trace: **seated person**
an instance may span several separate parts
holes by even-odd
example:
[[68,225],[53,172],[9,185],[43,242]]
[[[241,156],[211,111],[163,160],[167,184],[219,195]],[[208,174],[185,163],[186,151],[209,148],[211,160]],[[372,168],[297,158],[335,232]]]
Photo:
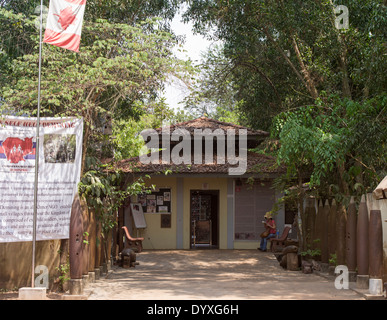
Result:
[[258,249],[258,250],[263,251],[267,251],[267,240],[276,236],[276,227],[275,222],[272,218],[270,213],[266,213],[265,217],[265,221],[263,221],[264,224],[266,229],[269,231],[269,235],[267,237],[261,238],[260,246]]

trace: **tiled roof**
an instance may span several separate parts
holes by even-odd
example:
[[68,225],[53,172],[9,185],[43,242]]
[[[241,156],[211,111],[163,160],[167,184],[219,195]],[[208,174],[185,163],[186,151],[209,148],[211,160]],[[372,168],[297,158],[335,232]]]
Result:
[[[115,167],[118,169],[128,173],[142,173],[147,174],[162,173],[167,170],[171,173],[180,174],[200,174],[204,173],[209,174],[228,174],[230,168],[234,168],[238,166],[238,164],[234,165],[229,164],[226,160],[224,164],[213,163],[207,164],[195,164],[193,163],[188,165],[184,164],[177,165],[172,163],[164,163],[160,160],[155,164],[150,163],[146,164],[140,162],[139,157],[138,157],[118,161]],[[276,173],[283,172],[284,168],[277,166],[275,158],[265,155],[252,152],[247,152],[247,160],[246,173]],[[216,156],[214,156],[215,160]]]
[[[170,132],[178,128],[187,130],[191,133],[193,133],[195,129],[205,129],[207,128],[212,130],[221,129],[225,131],[225,132],[229,129],[234,129],[236,134],[238,134],[240,129],[244,129],[247,130],[247,135],[252,136],[260,136],[265,137],[270,136],[268,132],[260,130],[254,130],[249,128],[234,124],[220,121],[204,117],[201,117],[196,119],[184,122],[179,123],[169,126]],[[167,128],[169,127],[165,127],[156,129],[157,132],[161,132],[163,128]]]
[[[153,163],[145,164],[141,162],[139,157],[122,160],[116,163],[115,168],[130,173],[140,173],[149,174],[162,173],[167,170],[171,173],[180,174],[229,174],[229,168],[237,168],[240,164],[231,165],[227,159],[222,159],[214,154],[215,162],[206,164],[203,157],[202,164],[195,164],[194,154],[192,155],[191,164],[185,164],[177,165],[171,162],[166,163],[161,159],[161,152],[158,152],[158,163]],[[267,137],[270,133],[259,130],[254,130],[241,126],[230,123],[223,122],[212,119],[202,117],[197,119],[184,122],[161,128],[156,129],[157,134],[161,134],[163,129],[168,129],[172,132],[177,129],[185,129],[192,135],[195,129],[209,129],[213,131],[217,129],[221,129],[226,133],[228,129],[233,129],[238,136],[239,130],[243,129],[247,130],[247,135],[254,139]],[[282,172],[283,168],[277,166],[275,158],[265,155],[252,152],[247,152],[246,173],[275,173]]]

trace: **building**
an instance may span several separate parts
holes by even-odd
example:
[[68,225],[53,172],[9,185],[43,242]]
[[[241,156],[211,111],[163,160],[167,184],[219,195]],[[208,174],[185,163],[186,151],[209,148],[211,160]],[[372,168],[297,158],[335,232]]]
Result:
[[[155,186],[155,190],[149,194],[145,194],[133,197],[119,213],[119,223],[127,226],[133,236],[144,237],[143,245],[145,249],[186,249],[202,247],[225,249],[256,249],[260,240],[260,235],[264,228],[262,223],[265,213],[272,210],[276,201],[281,195],[272,188],[273,179],[283,171],[272,157],[248,151],[248,149],[258,146],[269,134],[265,132],[202,117],[197,119],[174,125],[144,132],[142,134],[149,148],[154,149],[152,153],[118,162],[117,167],[133,179],[146,175],[150,176],[148,183]],[[281,233],[285,224],[285,209],[280,207],[274,216],[278,228]]]

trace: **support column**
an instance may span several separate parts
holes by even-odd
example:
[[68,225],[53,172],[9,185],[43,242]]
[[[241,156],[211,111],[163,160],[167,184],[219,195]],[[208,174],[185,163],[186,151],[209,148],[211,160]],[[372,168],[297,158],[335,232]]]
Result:
[[184,229],[184,178],[177,178],[177,189],[176,193],[177,193],[176,197],[177,201],[177,215],[176,220],[177,218],[176,242],[176,248],[179,249],[183,249],[184,247],[183,239]]
[[227,249],[234,249],[234,203],[235,199],[234,198],[234,194],[235,186],[234,179],[230,178],[226,181],[228,181],[227,188]]

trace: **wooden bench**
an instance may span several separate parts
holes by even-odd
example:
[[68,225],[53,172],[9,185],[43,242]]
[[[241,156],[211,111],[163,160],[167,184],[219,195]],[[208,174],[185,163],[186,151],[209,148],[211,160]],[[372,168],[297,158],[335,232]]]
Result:
[[291,228],[287,226],[288,227],[285,227],[282,234],[280,238],[270,238],[269,240],[271,244],[270,249],[273,252],[278,249],[283,249],[285,246],[289,232]]
[[122,228],[125,232],[125,238],[126,236],[125,243],[125,249],[127,248],[132,249],[137,252],[140,253],[142,252],[142,240],[143,242],[144,238],[132,238],[126,226],[123,226]]

